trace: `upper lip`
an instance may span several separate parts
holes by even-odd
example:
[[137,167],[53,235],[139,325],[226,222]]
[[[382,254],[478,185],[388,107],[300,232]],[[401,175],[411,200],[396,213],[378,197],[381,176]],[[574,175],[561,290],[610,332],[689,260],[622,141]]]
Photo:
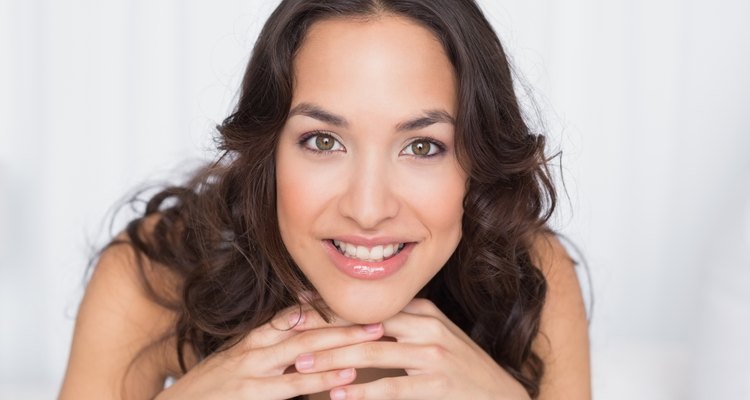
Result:
[[398,243],[410,243],[411,241],[402,237],[401,238],[394,236],[383,236],[373,237],[369,238],[360,236],[353,236],[349,235],[347,236],[339,236],[330,238],[331,240],[335,240],[343,242],[354,245],[364,246],[365,247],[372,247],[380,245],[386,245]]

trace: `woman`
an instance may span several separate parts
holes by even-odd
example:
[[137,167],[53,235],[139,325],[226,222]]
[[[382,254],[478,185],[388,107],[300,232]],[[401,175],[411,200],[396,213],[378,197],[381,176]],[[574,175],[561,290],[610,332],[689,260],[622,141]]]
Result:
[[[182,187],[167,188],[150,199],[145,213],[103,251],[82,302],[61,398],[200,398],[467,399],[590,398],[587,325],[573,263],[546,226],[557,197],[547,172],[543,137],[530,133],[521,115],[507,61],[496,35],[473,0],[340,0],[336,1],[284,0],[267,21],[249,62],[236,111],[219,126],[221,157]],[[170,376],[176,380],[165,390],[163,381]]]

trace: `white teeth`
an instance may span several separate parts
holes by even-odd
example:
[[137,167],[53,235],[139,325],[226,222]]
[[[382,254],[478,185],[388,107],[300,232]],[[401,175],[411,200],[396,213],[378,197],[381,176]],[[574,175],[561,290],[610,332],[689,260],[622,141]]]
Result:
[[394,249],[393,245],[388,245],[384,247],[383,252],[383,257],[386,258],[390,257],[394,253]]
[[370,250],[370,258],[375,260],[382,259],[384,254],[383,245],[379,245],[374,247]]
[[365,260],[369,259],[369,251],[366,247],[362,246],[357,246],[356,251],[356,257],[360,259]]
[[356,247],[350,244],[346,244],[346,255],[350,257],[355,257],[356,255],[357,251]]
[[357,246],[338,240],[333,240],[334,245],[338,248],[340,252],[348,257],[370,262],[380,262],[398,253],[404,247],[404,243],[384,245],[378,245],[370,249],[364,246]]

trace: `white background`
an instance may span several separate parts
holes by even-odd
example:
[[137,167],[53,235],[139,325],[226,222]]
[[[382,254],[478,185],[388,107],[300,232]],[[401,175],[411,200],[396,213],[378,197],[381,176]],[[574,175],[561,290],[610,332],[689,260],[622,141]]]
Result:
[[[556,226],[578,243],[588,261],[594,296],[592,323],[593,387],[597,399],[750,399],[750,176],[750,24],[750,2],[743,0],[619,0],[603,2],[592,0],[486,0],[481,2],[542,111],[552,146],[563,150],[563,168],[571,201],[563,204]],[[64,370],[90,246],[101,244],[109,230],[103,222],[109,207],[142,182],[174,177],[197,160],[212,158],[212,128],[229,113],[252,43],[276,1],[102,1],[0,0],[0,399],[55,398]]]

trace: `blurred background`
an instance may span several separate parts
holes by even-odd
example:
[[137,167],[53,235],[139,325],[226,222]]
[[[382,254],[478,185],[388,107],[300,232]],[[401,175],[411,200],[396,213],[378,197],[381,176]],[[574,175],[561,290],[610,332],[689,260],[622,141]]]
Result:
[[[552,151],[562,149],[562,171],[568,189],[554,226],[571,238],[585,256],[589,270],[579,270],[590,307],[594,394],[597,399],[750,399],[750,61],[750,2],[739,0],[538,0],[485,0],[480,3],[503,40],[519,75],[519,92],[535,124],[549,136]],[[144,182],[178,181],[189,168],[213,157],[213,128],[230,112],[248,55],[263,22],[277,1],[0,0],[0,399],[48,399],[56,396],[65,368],[77,307],[83,292],[84,271],[92,250],[121,228],[126,212],[110,230],[106,220],[114,204]]]

